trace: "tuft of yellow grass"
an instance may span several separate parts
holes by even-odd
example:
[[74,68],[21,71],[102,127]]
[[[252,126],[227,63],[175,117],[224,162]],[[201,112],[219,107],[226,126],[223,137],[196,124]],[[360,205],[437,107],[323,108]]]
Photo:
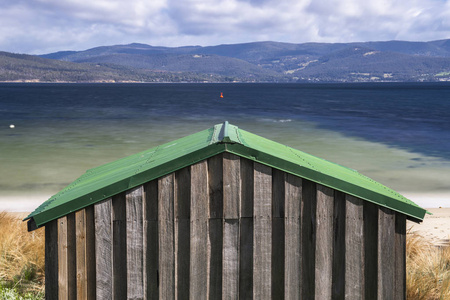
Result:
[[0,284],[6,286],[27,292],[42,292],[44,288],[45,262],[45,234],[43,228],[32,232],[28,232],[26,222],[23,222],[20,215],[4,212],[0,212]]
[[423,299],[432,300],[450,299],[450,243],[445,247],[438,247],[433,245],[420,235],[408,233],[406,241],[406,272],[407,300]]

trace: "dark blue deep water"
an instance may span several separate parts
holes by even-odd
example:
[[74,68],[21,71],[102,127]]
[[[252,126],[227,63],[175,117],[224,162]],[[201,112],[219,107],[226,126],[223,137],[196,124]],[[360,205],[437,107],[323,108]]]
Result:
[[[379,83],[375,84],[0,84],[0,207],[9,201],[11,209],[30,209],[47,198],[38,195],[52,195],[74,180],[88,169],[150,148],[211,127],[226,120],[240,128],[357,170],[368,176],[401,192],[422,193],[440,193],[450,197],[450,83]],[[29,204],[29,208],[16,207],[14,201],[35,198],[35,202]],[[9,196],[20,197],[7,200]]]
[[[120,123],[131,131],[140,126],[151,126],[166,127],[168,132],[172,130],[175,123],[180,127],[203,123],[208,127],[226,120],[241,127],[240,123],[257,122],[268,120],[287,122],[298,120],[316,123],[318,127],[337,131],[349,136],[356,137],[428,155],[450,159],[450,83],[382,83],[376,84],[220,84],[92,84],[0,84],[1,143],[7,142],[7,136],[18,132],[4,129],[11,125],[26,126],[52,134],[50,127],[58,128],[70,125],[71,131],[101,128],[107,131]],[[220,92],[224,93],[224,98],[219,98]]]

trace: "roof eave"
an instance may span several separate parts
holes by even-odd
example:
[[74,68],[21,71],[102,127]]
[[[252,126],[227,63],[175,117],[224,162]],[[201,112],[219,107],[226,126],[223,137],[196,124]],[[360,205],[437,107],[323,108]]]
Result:
[[418,206],[411,205],[407,203],[395,200],[389,197],[342,180],[301,166],[297,164],[281,159],[274,155],[251,148],[238,143],[228,143],[226,149],[226,151],[266,165],[312,181],[362,199],[380,206],[388,208],[406,215],[416,222],[422,222],[425,215],[426,210]]
[[28,216],[25,220],[28,220],[28,230],[31,231],[44,226],[46,223],[104,200],[128,190],[139,186],[152,180],[159,178],[183,168],[209,158],[226,151],[226,143],[220,142],[209,145],[203,148],[165,163],[122,180],[113,183],[107,186],[91,192],[60,205],[43,211],[37,214]]

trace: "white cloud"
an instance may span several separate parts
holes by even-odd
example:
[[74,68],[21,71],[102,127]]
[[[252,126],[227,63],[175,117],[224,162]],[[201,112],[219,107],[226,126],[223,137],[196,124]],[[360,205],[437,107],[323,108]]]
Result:
[[44,53],[59,50],[79,50],[101,45],[121,44],[135,42],[169,46],[188,45],[209,45],[267,40],[298,43],[305,42],[337,42],[398,39],[409,40],[428,40],[450,38],[450,0],[375,0],[371,1],[349,0],[154,0],[90,0],[5,0],[0,3],[0,50],[6,51],[30,53]]

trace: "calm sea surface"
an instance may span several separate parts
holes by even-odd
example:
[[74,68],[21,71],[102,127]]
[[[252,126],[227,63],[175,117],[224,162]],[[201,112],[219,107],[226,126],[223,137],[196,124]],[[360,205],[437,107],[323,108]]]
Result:
[[243,129],[312,154],[352,168],[405,194],[433,194],[450,195],[450,84],[442,83],[378,84],[127,84],[0,84],[0,207],[9,199],[15,199],[17,207],[33,198],[39,204],[74,180],[88,169],[213,126],[226,120]]

